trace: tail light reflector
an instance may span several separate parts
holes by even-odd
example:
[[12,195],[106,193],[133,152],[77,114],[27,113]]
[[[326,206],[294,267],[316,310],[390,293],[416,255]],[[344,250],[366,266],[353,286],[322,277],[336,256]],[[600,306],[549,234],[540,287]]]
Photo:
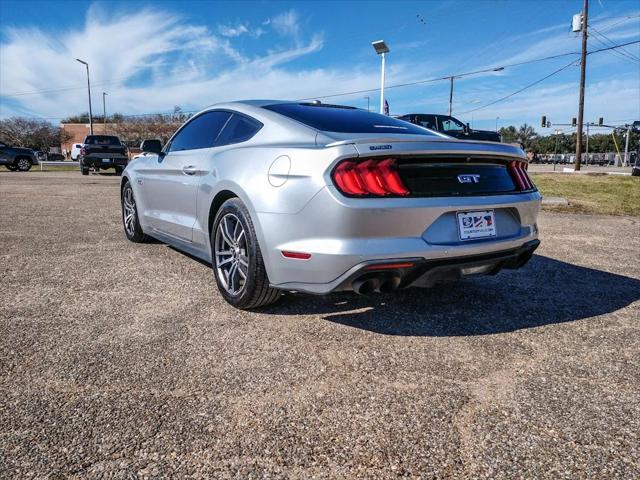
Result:
[[405,196],[410,193],[403,183],[395,167],[395,159],[387,158],[389,159],[377,160],[371,159],[360,162],[352,160],[346,160],[339,163],[333,172],[332,178],[337,188],[343,193],[350,196]]
[[312,257],[310,253],[299,252],[285,251],[281,251],[282,255],[286,258],[298,259],[303,260],[307,260]]
[[517,186],[517,190],[520,191],[532,190],[534,187],[533,183],[530,179],[526,171],[527,167],[526,162],[518,161],[514,161],[516,160],[510,162],[508,166],[509,172]]

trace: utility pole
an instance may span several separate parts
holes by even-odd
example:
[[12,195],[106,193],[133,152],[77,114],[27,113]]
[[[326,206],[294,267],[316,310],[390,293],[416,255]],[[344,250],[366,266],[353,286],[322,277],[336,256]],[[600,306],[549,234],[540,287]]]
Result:
[[369,96],[366,96],[362,98],[366,98],[367,102],[367,111],[370,111],[370,98]]
[[450,79],[450,87],[449,104],[449,108],[448,115],[451,116],[452,116],[452,102],[453,96],[454,80],[454,76],[451,76]]
[[589,132],[590,122],[587,122],[586,125],[586,150],[585,154],[586,158],[585,160],[585,164],[588,165],[589,161]]
[[628,166],[629,164],[629,146],[631,129],[631,125],[627,125],[626,139],[625,146],[624,161],[623,166]]
[[582,39],[581,62],[580,84],[579,93],[579,107],[577,125],[576,157],[575,162],[575,170],[579,172],[581,164],[582,142],[584,108],[585,79],[586,75],[587,40],[588,36],[587,28],[588,24],[588,0],[584,0],[584,5],[582,19]]
[[106,107],[105,96],[109,95],[105,92],[102,92],[103,100],[103,134],[105,134],[106,136],[107,130],[107,126],[106,128],[107,123],[106,116]]

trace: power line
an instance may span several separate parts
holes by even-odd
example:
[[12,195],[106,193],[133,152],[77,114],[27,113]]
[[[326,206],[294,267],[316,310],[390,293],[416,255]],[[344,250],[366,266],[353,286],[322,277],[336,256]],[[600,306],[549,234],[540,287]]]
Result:
[[[597,37],[596,39],[602,43],[606,46],[612,46],[616,44],[609,38],[593,27],[590,27],[590,29],[593,33],[602,38],[605,42],[600,41]],[[618,48],[621,51],[616,51],[614,52],[630,59],[634,61],[640,61],[640,58],[636,56],[627,50],[623,47]]]
[[569,63],[551,73],[540,79],[534,82],[527,85],[516,91],[509,94],[489,103],[479,107],[459,113],[459,115],[470,113],[487,107],[503,101],[516,95],[542,82],[547,79],[576,64],[580,62],[578,60],[574,60]]
[[[575,64],[579,62],[579,60],[574,60],[569,63],[540,79],[516,91],[498,99],[482,106],[460,113],[461,115],[473,112],[488,107],[512,97],[532,87],[557,74]],[[587,52],[587,55],[620,48],[628,45],[640,43],[640,39],[636,41],[633,41],[622,44]]]
[[[439,81],[448,80],[452,77],[455,78],[462,78],[483,73],[496,72],[509,68],[540,62],[572,55],[579,55],[579,52],[568,52],[559,54],[531,60],[483,69],[474,71],[466,72],[410,82],[385,86],[385,89],[390,89],[416,85],[435,82]],[[353,91],[321,96],[310,97],[301,99],[299,101],[305,100],[320,99],[342,96],[354,95],[356,94],[374,92],[379,90],[379,88],[372,88],[363,90]]]

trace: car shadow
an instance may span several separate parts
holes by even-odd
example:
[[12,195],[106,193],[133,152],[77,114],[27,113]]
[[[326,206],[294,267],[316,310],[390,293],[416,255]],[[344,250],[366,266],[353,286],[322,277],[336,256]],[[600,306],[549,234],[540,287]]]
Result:
[[595,269],[575,265],[535,254],[531,261],[521,269],[504,271],[495,276],[475,278],[437,286],[430,289],[413,288],[383,295],[359,296],[354,293],[343,292],[321,297],[297,293],[285,297],[281,302],[261,310],[262,315],[322,315],[325,321],[387,335],[412,336],[469,336],[494,334],[579,320],[613,312],[640,299],[640,280]]

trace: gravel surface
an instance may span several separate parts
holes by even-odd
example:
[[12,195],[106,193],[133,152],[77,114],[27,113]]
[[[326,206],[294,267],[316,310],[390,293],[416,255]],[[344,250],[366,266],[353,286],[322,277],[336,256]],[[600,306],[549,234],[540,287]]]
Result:
[[383,296],[361,297],[346,293],[323,297],[295,294],[262,312],[235,311],[218,296],[209,267],[160,243],[137,245],[126,242],[119,217],[118,177],[106,175],[81,176],[78,172],[18,173],[0,172],[0,478],[108,477],[285,478],[404,477],[435,478],[640,478],[640,218],[572,215],[543,213],[540,219],[542,246],[525,269],[424,290],[413,289]]

